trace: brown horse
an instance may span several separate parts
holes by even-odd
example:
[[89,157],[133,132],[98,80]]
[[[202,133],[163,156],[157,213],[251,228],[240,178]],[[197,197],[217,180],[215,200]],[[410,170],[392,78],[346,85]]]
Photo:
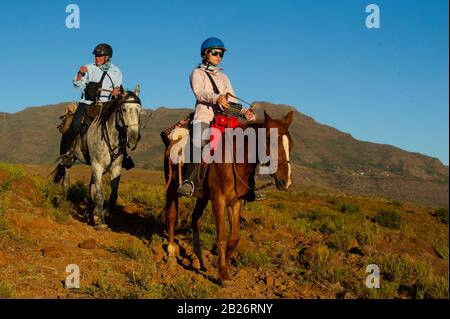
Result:
[[[210,199],[212,203],[212,209],[215,217],[217,237],[218,263],[219,278],[223,286],[230,286],[232,282],[227,266],[239,241],[240,219],[240,214],[242,199],[249,191],[249,180],[250,174],[254,173],[258,163],[250,163],[247,151],[249,147],[248,139],[245,139],[244,145],[245,153],[243,162],[237,163],[235,154],[233,163],[220,163],[214,162],[209,165],[208,172],[203,182],[204,195],[197,199],[192,218],[192,222],[194,245],[194,251],[200,262],[200,267],[204,270],[199,232],[199,221]],[[271,128],[277,128],[278,150],[269,156],[276,158],[278,165],[276,172],[272,174],[278,189],[286,192],[292,183],[291,176],[290,154],[293,144],[292,139],[288,130],[293,118],[293,111],[290,111],[282,120],[274,120],[264,111],[264,123],[254,123],[247,126],[256,129],[265,129],[267,137],[265,141],[259,141],[265,146],[267,156],[269,148],[269,133]],[[169,236],[168,243],[168,262],[172,265],[176,263],[176,250],[174,242],[174,233],[178,212],[178,167],[170,162],[165,156],[165,173],[167,185],[166,208],[166,224]],[[230,227],[230,237],[227,242],[225,223],[225,211],[227,209]],[[258,142],[258,133],[256,144],[260,146]],[[225,151],[223,151],[223,157],[225,157]]]

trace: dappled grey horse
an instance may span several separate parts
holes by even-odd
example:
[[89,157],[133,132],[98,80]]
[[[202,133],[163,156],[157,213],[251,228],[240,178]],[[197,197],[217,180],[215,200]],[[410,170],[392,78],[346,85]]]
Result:
[[[104,104],[102,110],[89,127],[83,137],[76,140],[73,147],[73,153],[76,159],[81,162],[91,166],[91,173],[90,190],[91,198],[95,206],[93,212],[93,220],[97,228],[102,229],[108,228],[105,221],[105,215],[108,215],[113,207],[116,203],[118,196],[118,191],[124,154],[127,148],[135,150],[140,139],[140,118],[142,107],[139,97],[138,98],[140,89],[137,85],[135,92],[129,91],[124,92],[111,102]],[[108,208],[104,210],[104,198],[102,186],[102,178],[108,171],[110,174],[110,179],[111,191]],[[66,192],[69,185],[69,176],[67,167],[59,165],[56,170],[60,170],[59,173],[63,179],[63,187]]]

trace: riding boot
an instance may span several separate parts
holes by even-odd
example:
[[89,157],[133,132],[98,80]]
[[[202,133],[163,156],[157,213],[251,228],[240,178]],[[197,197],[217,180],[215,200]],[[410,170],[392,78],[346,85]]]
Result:
[[69,168],[72,166],[73,162],[73,155],[71,151],[72,147],[73,144],[76,138],[76,134],[70,130],[63,134],[62,137],[60,145],[60,164],[64,165],[65,167]]
[[[184,196],[191,197],[194,193],[198,197],[202,197],[203,193],[202,184],[203,184],[203,180],[206,174],[208,165],[202,159],[200,163],[191,162],[186,164],[187,166],[185,171],[183,175],[184,179],[177,191],[180,196]],[[204,147],[207,145],[208,141],[202,141],[200,147],[196,146],[191,139],[191,143],[193,152],[198,152],[202,156]],[[200,136],[202,136],[204,131],[209,128],[209,124],[201,123],[201,132]]]
[[195,189],[195,185],[196,177],[199,175],[201,163],[188,163],[187,166],[184,176],[186,177],[180,186],[177,191],[180,196],[192,197],[193,194]]
[[135,167],[135,165],[131,157],[127,154],[125,154],[125,155],[122,162],[122,168],[126,169],[127,171]]
[[72,153],[72,148],[75,141],[77,137],[80,133],[82,124],[82,120],[84,112],[89,105],[84,103],[79,103],[74,115],[73,120],[69,129],[65,134],[63,134],[60,146],[60,165],[64,165],[65,167],[70,168],[75,160],[74,156]]

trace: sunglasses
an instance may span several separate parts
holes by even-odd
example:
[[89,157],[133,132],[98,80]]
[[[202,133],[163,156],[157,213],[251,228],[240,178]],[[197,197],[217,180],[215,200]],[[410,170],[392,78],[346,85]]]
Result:
[[224,55],[224,52],[220,51],[210,51],[211,55],[216,56],[220,56],[222,59]]

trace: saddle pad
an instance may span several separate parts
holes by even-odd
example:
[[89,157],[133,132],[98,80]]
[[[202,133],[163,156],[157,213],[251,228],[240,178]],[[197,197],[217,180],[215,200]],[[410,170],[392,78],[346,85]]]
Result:
[[78,104],[73,102],[67,105],[66,105],[64,113],[61,117],[60,115],[61,124],[57,127],[59,131],[59,132],[63,134],[67,132],[73,120],[73,117],[75,113],[78,106]]
[[177,128],[172,131],[170,138],[172,141],[170,145],[167,150],[166,156],[170,158],[174,164],[184,160],[185,149],[188,145],[189,141],[189,130],[185,128]]
[[95,119],[100,113],[102,109],[102,104],[93,104],[86,107],[84,114],[88,117],[92,119]]
[[[219,130],[221,134],[224,134],[226,128],[230,128],[234,129],[234,128],[238,127],[242,128],[242,124],[240,123],[236,117],[230,116],[226,117],[226,116],[217,115],[214,120],[214,121],[211,126],[211,128],[215,128]],[[220,139],[221,136],[216,136],[215,134],[211,134],[210,139],[210,146],[211,152],[213,152],[217,149]]]

